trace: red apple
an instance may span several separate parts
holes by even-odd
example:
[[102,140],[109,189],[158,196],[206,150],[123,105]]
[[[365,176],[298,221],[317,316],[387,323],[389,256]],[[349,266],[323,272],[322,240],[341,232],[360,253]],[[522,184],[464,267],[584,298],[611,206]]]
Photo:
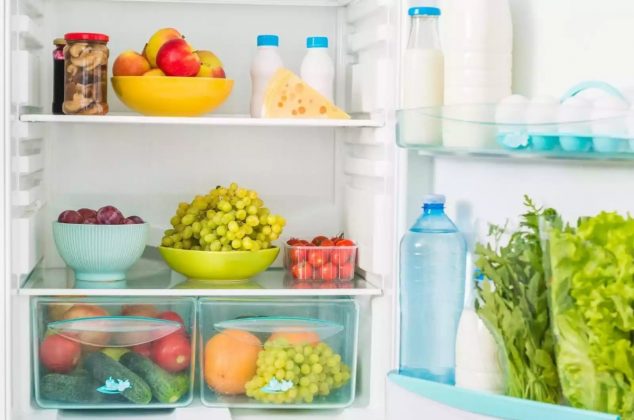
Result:
[[183,39],[177,38],[166,42],[160,49],[157,56],[157,66],[168,76],[174,76],[189,77],[196,76],[199,71],[201,66],[199,57],[193,51],[190,45]]
[[153,34],[146,45],[144,46],[142,54],[146,57],[151,67],[156,69],[157,65],[157,56],[160,49],[165,43],[173,39],[182,39],[183,37],[178,30],[171,28],[163,28]]

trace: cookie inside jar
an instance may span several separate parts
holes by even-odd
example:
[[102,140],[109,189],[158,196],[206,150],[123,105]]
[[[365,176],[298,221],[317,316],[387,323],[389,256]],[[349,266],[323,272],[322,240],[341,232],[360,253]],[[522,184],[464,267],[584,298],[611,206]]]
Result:
[[108,36],[103,34],[91,33],[70,33],[65,35],[67,45],[64,50],[64,66],[65,72],[63,113],[73,115],[103,115],[108,113],[107,94],[107,74],[109,51],[107,46]]

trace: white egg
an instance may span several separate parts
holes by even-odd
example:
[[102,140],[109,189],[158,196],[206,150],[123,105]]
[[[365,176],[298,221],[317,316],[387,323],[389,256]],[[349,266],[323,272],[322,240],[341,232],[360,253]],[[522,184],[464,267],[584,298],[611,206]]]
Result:
[[[556,127],[551,125],[557,124],[560,104],[558,100],[551,96],[539,96],[532,99],[526,111],[526,123],[532,126],[529,131],[538,132],[543,132],[556,131]],[[549,125],[539,126],[539,124],[547,124]]]
[[577,96],[573,96],[563,101],[560,107],[558,120],[560,123],[569,122],[587,121],[591,119],[592,109],[592,103],[587,100]]
[[495,121],[500,124],[522,124],[525,120],[526,109],[529,102],[527,98],[521,95],[512,95],[502,99],[497,105],[495,115]]
[[629,105],[625,100],[612,96],[606,96],[594,100],[591,117],[592,121],[592,130],[593,134],[599,134],[605,136],[613,136],[618,137],[626,135],[626,116]]

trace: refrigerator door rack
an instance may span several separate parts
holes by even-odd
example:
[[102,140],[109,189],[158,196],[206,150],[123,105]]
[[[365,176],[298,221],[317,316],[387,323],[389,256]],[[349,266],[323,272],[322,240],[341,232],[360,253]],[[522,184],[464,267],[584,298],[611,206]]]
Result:
[[[634,131],[628,133],[624,128],[630,126],[634,129],[634,113],[622,112],[615,116],[593,120],[561,121],[532,124],[496,123],[495,118],[497,106],[488,104],[480,105],[462,105],[402,110],[398,111],[397,143],[400,147],[419,150],[425,154],[454,155],[481,155],[522,157],[521,155],[543,157],[589,159],[634,159]],[[406,138],[401,134],[405,131],[402,127],[412,120],[423,120],[433,124],[441,124],[444,131],[459,131],[465,133],[476,132],[488,140],[472,146],[458,147],[443,147],[441,138],[436,145],[427,145],[414,137]]]

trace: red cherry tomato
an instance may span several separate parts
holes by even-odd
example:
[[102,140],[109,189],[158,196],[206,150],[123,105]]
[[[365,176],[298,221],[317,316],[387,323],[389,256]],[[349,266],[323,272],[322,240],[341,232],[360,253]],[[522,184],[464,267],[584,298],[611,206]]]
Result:
[[313,269],[311,265],[305,262],[300,262],[300,263],[293,265],[291,269],[292,274],[295,279],[302,280],[308,280],[312,279],[313,275]]
[[290,250],[289,252],[290,258],[292,263],[296,264],[297,263],[301,263],[306,261],[308,256],[308,250],[298,245],[294,245]]
[[299,242],[302,241],[296,238],[292,237],[286,243],[291,246],[295,245]]
[[175,333],[184,334],[185,334],[184,322],[181,316],[177,313],[173,311],[166,311],[159,314],[158,318],[172,321],[177,322],[181,324],[181,326],[179,330],[175,331]]
[[339,266],[349,261],[350,258],[349,251],[345,249],[334,249],[330,251],[330,258],[331,262],[337,266]]
[[319,245],[321,247],[328,247],[335,246],[335,244],[332,240],[328,239],[325,239],[321,241]]
[[320,244],[323,240],[327,240],[328,238],[322,235],[318,236],[317,236],[312,239],[312,244],[317,246],[321,245]]
[[355,254],[354,244],[351,240],[345,239],[340,239],[335,245],[336,247],[340,247],[342,248],[331,251],[331,260],[334,264],[338,265],[343,264],[349,261],[354,263],[353,259]]
[[346,264],[341,264],[339,267],[339,278],[343,280],[351,280],[354,276],[354,266],[350,263],[344,263]]
[[181,334],[171,334],[152,343],[151,350],[151,359],[159,366],[171,373],[179,372],[190,366],[191,358],[191,345],[189,339]]
[[319,267],[328,261],[328,252],[324,250],[318,249],[310,249],[308,252],[308,256],[307,260],[309,264],[310,264],[314,267]]
[[329,262],[322,265],[319,269],[319,277],[324,281],[331,281],[335,280],[338,276],[338,272],[337,267],[333,264]]

